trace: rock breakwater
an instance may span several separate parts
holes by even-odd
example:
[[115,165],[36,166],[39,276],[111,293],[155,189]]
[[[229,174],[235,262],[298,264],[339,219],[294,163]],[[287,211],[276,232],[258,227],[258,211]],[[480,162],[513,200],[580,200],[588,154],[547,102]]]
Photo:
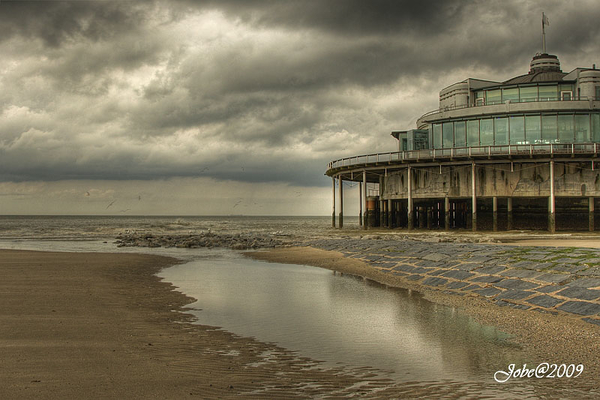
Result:
[[283,247],[290,244],[266,234],[218,234],[210,232],[206,232],[198,234],[176,235],[141,233],[126,233],[118,235],[115,243],[119,247],[165,247],[188,248],[214,248],[218,247],[239,250],[246,250],[253,249]]

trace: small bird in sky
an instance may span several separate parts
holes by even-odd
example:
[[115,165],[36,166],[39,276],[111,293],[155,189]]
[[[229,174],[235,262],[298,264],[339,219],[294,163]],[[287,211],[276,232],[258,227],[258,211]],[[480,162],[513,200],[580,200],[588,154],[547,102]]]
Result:
[[241,199],[237,201],[233,207],[234,208],[238,206],[242,201]]
[[111,202],[106,208],[107,209],[111,207],[117,200],[115,200]]
[[90,195],[89,191],[88,190],[85,194],[86,197],[89,197]]

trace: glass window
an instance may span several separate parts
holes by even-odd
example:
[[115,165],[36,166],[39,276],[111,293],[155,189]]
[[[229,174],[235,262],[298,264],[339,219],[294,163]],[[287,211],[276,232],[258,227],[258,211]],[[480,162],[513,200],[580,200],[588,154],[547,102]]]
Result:
[[443,147],[446,148],[452,148],[453,146],[453,135],[454,137],[453,128],[453,122],[445,122],[447,123],[443,123]]
[[593,142],[600,142],[600,114],[596,113],[592,114],[591,113],[592,133],[592,138]]
[[558,86],[539,86],[539,100],[542,101],[551,101],[558,100]]
[[467,145],[470,146],[479,146],[479,120],[471,120],[467,122]]
[[523,102],[528,102],[537,101],[538,97],[538,87],[536,86],[529,86],[527,87],[520,87],[520,101]]
[[595,100],[599,100],[600,98],[600,86],[596,86],[595,89]]
[[502,102],[507,102],[505,101],[509,100],[512,102],[518,102],[519,100],[519,89],[517,88],[509,88],[505,89],[502,89]]
[[483,146],[493,145],[494,134],[493,123],[493,119],[481,119],[480,122],[480,144]]
[[590,115],[575,115],[575,142],[580,142],[578,143],[584,142],[586,143],[591,141],[590,132]]
[[462,147],[466,146],[466,123],[463,121],[456,121],[454,127],[454,143],[456,147]]
[[574,85],[570,84],[561,84],[559,85],[560,91],[568,91],[573,92],[574,90]]
[[440,124],[434,124],[433,127],[433,147],[434,149],[438,149],[442,147],[442,125]]
[[484,91],[479,91],[475,93],[476,97],[475,98],[475,105],[478,106],[485,105]]
[[501,98],[501,92],[500,88],[495,90],[490,90],[486,91],[486,103],[487,105],[496,104],[500,104],[502,99]]
[[558,115],[558,139],[560,143],[573,143],[574,139],[574,120],[573,115]]
[[496,118],[494,124],[495,130],[495,134],[494,145],[504,145],[508,144],[508,118],[504,117],[500,118]]
[[542,137],[543,143],[554,143],[557,139],[557,115],[542,115]]
[[531,144],[540,143],[541,139],[541,118],[538,114],[533,116],[525,116],[526,140]]
[[510,144],[525,144],[525,132],[524,117],[520,116],[511,116],[510,119]]

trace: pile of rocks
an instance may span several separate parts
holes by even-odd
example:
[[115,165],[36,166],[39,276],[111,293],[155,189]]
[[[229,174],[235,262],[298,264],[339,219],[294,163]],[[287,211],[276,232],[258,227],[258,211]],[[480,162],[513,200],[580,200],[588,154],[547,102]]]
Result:
[[212,248],[219,247],[240,250],[281,247],[286,244],[282,241],[265,234],[216,234],[211,232],[199,233],[201,234],[173,235],[164,234],[159,235],[148,233],[124,233],[117,236],[116,243],[118,247],[166,247],[189,248]]

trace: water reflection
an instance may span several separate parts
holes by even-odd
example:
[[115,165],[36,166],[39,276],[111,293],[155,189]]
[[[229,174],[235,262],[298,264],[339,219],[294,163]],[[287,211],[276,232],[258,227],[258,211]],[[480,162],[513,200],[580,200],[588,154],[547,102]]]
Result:
[[519,349],[507,339],[507,335],[490,326],[482,326],[466,315],[455,309],[431,303],[415,292],[388,288],[373,282],[313,267],[262,262],[244,258],[233,253],[218,257],[204,258],[170,268],[162,272],[161,276],[198,301],[190,305],[200,324],[218,326],[240,335],[256,337],[260,341],[273,342],[311,358],[324,361],[330,364],[341,363],[354,367],[368,366],[387,371],[397,379],[404,380],[476,379],[483,377],[490,379],[494,372],[510,363],[529,362],[523,359]]

